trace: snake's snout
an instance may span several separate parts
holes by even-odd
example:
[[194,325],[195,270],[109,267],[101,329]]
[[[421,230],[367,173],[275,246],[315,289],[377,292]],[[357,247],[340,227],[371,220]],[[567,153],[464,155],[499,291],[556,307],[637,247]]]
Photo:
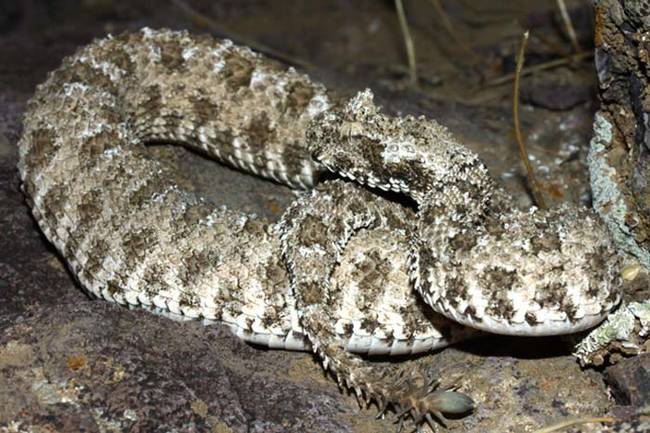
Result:
[[436,219],[421,218],[420,235],[416,243],[416,285],[425,300],[437,311],[455,320],[478,329],[500,334],[540,336],[572,333],[592,327],[599,323],[620,301],[621,274],[622,264],[605,226],[591,210],[565,205],[547,211],[533,210],[525,212],[509,209],[505,206],[493,207],[478,219],[476,213],[465,219],[460,215],[449,214]]

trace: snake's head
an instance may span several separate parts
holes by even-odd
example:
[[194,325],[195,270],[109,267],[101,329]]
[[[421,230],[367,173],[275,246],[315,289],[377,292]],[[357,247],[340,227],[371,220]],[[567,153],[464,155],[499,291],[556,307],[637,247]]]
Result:
[[311,122],[307,135],[307,140],[313,157],[336,174],[373,188],[404,194],[419,202],[425,192],[450,182],[492,182],[484,165],[477,156],[455,140],[446,128],[435,121],[421,116],[391,116],[381,112],[380,107],[375,104],[372,91],[365,89],[347,102],[323,113]]

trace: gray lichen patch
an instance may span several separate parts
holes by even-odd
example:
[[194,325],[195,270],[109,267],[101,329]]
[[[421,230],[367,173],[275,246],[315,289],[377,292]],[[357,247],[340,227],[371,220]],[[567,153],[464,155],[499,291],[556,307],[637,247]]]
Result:
[[34,355],[32,347],[30,345],[21,343],[17,341],[10,341],[0,347],[0,370],[4,370],[8,368],[21,366],[29,362]]
[[591,141],[588,159],[595,208],[606,223],[610,232],[619,246],[625,251],[635,256],[646,268],[650,268],[650,254],[637,240],[636,225],[630,225],[631,221],[640,218],[636,214],[635,203],[633,198],[625,185],[626,169],[618,166],[625,158],[617,148],[614,135],[613,126],[606,113],[597,112],[594,119],[594,135]]
[[649,128],[648,82],[649,84],[647,48],[648,21],[643,16],[647,2],[602,0],[597,2],[597,12],[598,20],[596,44],[596,65],[599,81],[599,91],[602,103],[595,117],[588,161],[594,200],[594,207],[606,222],[620,249],[636,257],[644,268],[650,268],[649,188],[648,177],[650,173],[648,162],[650,137]]
[[592,331],[578,343],[574,351],[575,356],[585,365],[601,365],[606,362],[616,362],[618,357],[623,356],[637,355],[648,351],[647,339],[650,329],[650,302],[634,302],[623,306],[607,318],[605,322]]

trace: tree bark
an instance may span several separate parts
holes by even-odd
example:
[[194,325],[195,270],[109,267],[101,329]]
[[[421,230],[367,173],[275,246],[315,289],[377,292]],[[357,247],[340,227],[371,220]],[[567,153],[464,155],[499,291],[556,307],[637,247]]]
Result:
[[620,247],[635,256],[644,267],[650,268],[650,167],[650,99],[648,89],[650,62],[650,2],[629,0],[595,0],[596,25],[595,32],[595,60],[599,82],[599,91],[601,106],[594,119],[594,136],[592,140],[589,160],[594,206],[608,225]]

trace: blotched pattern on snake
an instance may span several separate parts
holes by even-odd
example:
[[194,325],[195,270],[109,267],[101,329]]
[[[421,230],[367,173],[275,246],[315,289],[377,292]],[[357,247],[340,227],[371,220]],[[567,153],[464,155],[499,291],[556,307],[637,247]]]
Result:
[[[367,363],[351,353],[406,354],[431,350],[483,331],[522,335],[548,335],[582,330],[598,323],[619,302],[619,258],[604,227],[592,211],[564,205],[550,211],[519,211],[490,177],[483,163],[435,121],[423,118],[385,116],[374,103],[371,91],[363,91],[348,101],[336,100],[323,86],[304,75],[228,41],[170,31],[146,30],[96,41],[72,55],[39,86],[28,107],[20,147],[19,169],[25,194],[40,228],[61,254],[82,286],[93,295],[118,303],[138,306],[177,318],[197,318],[227,324],[240,338],[274,348],[316,351],[340,381],[383,407],[391,405],[419,422],[472,407],[469,398],[452,391],[432,391],[431,381],[418,372]],[[313,188],[292,204],[277,224],[215,206],[179,185],[178,172],[146,153],[147,142],[177,142],[242,170],[298,188]],[[389,190],[411,198],[417,206],[403,206],[383,198],[379,190]],[[328,170],[340,179],[318,182]]]

